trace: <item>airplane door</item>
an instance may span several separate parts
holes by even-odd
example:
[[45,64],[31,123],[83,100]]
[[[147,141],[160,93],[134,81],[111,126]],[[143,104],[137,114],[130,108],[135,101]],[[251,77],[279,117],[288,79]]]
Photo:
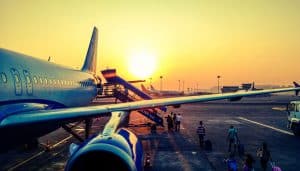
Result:
[[11,68],[11,71],[14,82],[15,91],[15,95],[19,95],[18,96],[22,95],[22,84],[19,72],[15,69],[13,68]]
[[26,70],[23,70],[23,72],[26,82],[26,87],[27,93],[28,95],[32,95],[33,93],[33,88],[32,81],[30,73]]

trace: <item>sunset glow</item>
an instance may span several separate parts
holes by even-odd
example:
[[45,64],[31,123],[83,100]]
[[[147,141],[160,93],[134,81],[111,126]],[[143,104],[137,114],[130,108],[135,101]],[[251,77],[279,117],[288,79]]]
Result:
[[130,72],[135,76],[141,79],[146,79],[150,77],[153,73],[156,67],[156,60],[154,56],[148,53],[144,52],[139,52],[141,53],[136,53],[131,56],[128,61],[128,67]]
[[93,27],[96,26],[99,30],[98,59],[98,71],[108,68],[116,68],[119,74],[128,80],[151,77],[153,86],[160,87],[160,81],[159,76],[163,75],[163,87],[170,89],[178,89],[178,80],[184,80],[186,89],[198,86],[200,88],[209,88],[217,85],[216,75],[221,75],[220,85],[237,85],[254,81],[258,84],[269,84],[286,85],[299,80],[298,67],[300,60],[300,12],[300,1],[267,0],[233,1],[193,0],[148,0],[142,1],[136,0],[120,1],[112,0],[64,1],[58,0],[46,1],[28,0],[24,1],[4,0],[0,2],[0,18],[1,22],[0,35],[0,47],[16,51],[46,60],[50,55],[53,62],[79,69],[82,66]]

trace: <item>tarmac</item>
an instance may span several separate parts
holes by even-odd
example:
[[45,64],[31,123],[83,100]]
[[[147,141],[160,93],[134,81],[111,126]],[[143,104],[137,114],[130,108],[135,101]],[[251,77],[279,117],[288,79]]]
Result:
[[[272,97],[245,98],[238,102],[233,102],[221,101],[205,103],[186,104],[177,109],[170,109],[169,112],[181,113],[183,117],[181,128],[179,132],[169,131],[164,127],[157,127],[156,133],[152,133],[150,127],[140,126],[139,125],[150,121],[135,112],[130,117],[130,129],[135,132],[142,141],[145,153],[150,155],[150,167],[146,167],[145,170],[153,171],[168,170],[182,171],[205,170],[226,170],[226,165],[223,160],[228,157],[228,142],[226,141],[227,131],[230,125],[235,126],[238,130],[238,134],[242,144],[245,146],[245,152],[251,154],[256,161],[254,164],[254,170],[260,170],[260,164],[259,160],[256,156],[256,150],[264,142],[268,143],[273,161],[285,171],[294,171],[300,168],[300,162],[297,161],[300,157],[300,148],[299,137],[295,137],[286,127],[287,121],[287,117],[284,110],[285,104],[291,100],[300,99],[299,97],[291,96],[270,96]],[[63,130],[60,129],[39,139],[41,143],[48,144],[52,147],[49,151],[40,146],[36,149],[26,150],[19,148],[0,155],[0,170],[17,170],[58,171],[63,170],[69,155],[69,146],[72,142],[79,143],[79,142]],[[206,129],[207,134],[204,138],[212,141],[212,151],[207,151],[199,147],[196,129],[200,120],[202,120]],[[93,129],[93,133],[100,133],[109,117],[103,117],[94,120]],[[242,168],[245,157],[236,155],[240,171]],[[75,130],[83,134],[82,124]]]

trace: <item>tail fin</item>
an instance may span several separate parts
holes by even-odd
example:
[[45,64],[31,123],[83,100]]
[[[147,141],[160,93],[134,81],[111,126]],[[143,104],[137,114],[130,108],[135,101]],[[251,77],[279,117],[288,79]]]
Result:
[[97,53],[98,35],[98,29],[95,27],[94,27],[92,35],[89,46],[86,56],[85,60],[84,65],[83,65],[81,70],[86,72],[95,73],[96,73],[97,59]]
[[155,89],[151,84],[150,86],[151,90],[155,90]]
[[148,91],[142,83],[141,85],[142,91],[147,92],[148,92]]
[[[300,87],[300,85],[296,82],[294,81],[293,83],[296,88],[299,87]],[[298,95],[300,90],[296,90],[295,93],[297,97]]]
[[256,90],[255,89],[255,82],[253,82],[249,90],[252,91]]

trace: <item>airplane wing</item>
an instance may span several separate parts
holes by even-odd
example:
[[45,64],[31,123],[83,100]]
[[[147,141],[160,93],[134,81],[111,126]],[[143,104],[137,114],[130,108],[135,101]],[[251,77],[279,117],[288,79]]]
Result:
[[174,106],[182,104],[191,103],[212,101],[226,99],[238,99],[243,97],[259,95],[264,94],[286,92],[291,91],[300,92],[300,87],[293,87],[295,88],[291,88],[273,89],[233,93],[220,94],[193,96],[166,98],[158,99],[146,100],[124,103],[103,105],[80,107],[68,108],[51,110],[37,111],[27,112],[10,115],[4,118],[0,122],[0,127],[8,127],[21,125],[25,125],[54,122],[66,122],[72,120],[88,118],[94,117],[98,117],[112,112],[119,111],[129,111],[138,110],[163,106]]

